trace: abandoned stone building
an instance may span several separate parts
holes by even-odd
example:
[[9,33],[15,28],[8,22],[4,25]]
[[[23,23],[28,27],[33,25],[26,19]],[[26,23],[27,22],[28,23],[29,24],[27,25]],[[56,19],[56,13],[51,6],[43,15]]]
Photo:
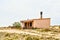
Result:
[[24,20],[21,21],[23,29],[24,28],[49,28],[50,26],[50,18],[42,18],[42,17],[43,12],[40,12],[40,16],[41,16],[39,19],[36,19]]

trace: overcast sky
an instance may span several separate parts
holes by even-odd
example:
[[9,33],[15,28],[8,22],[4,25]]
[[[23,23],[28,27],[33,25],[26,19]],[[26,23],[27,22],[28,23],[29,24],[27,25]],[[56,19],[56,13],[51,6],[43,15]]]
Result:
[[41,12],[39,11],[43,11],[43,17],[47,18],[45,17],[51,18],[51,25],[59,25],[60,23],[60,18],[59,20],[60,16],[60,0],[0,0],[0,26],[5,26],[12,25],[14,22],[18,21],[19,22],[21,20],[25,20],[29,19],[38,18],[40,17],[39,13]]

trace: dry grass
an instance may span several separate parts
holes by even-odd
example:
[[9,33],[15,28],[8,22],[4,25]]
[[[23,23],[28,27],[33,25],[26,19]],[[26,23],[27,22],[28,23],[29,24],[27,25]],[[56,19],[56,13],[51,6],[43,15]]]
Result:
[[[32,35],[24,33],[25,34],[19,33],[21,34],[17,33],[10,33],[4,32],[0,32],[0,40],[60,40],[60,26],[59,28],[55,28],[53,27],[49,29],[14,29],[18,31],[18,30],[30,33],[37,34],[39,35]],[[2,29],[4,28],[0,28],[0,30],[13,30],[10,28],[7,29],[7,28]]]

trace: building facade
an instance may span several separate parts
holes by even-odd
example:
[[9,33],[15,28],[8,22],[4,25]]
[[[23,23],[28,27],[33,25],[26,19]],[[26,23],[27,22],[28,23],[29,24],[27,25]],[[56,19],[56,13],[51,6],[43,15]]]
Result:
[[25,20],[21,21],[22,25],[22,28],[49,28],[50,26],[50,18],[42,18],[42,11],[41,14],[41,18],[37,19],[35,19]]

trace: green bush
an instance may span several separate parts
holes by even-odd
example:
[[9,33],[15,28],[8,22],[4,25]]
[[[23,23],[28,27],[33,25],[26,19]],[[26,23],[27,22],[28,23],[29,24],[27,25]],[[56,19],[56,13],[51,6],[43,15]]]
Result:
[[21,24],[18,22],[14,22],[13,25],[13,27],[17,28],[21,28]]

